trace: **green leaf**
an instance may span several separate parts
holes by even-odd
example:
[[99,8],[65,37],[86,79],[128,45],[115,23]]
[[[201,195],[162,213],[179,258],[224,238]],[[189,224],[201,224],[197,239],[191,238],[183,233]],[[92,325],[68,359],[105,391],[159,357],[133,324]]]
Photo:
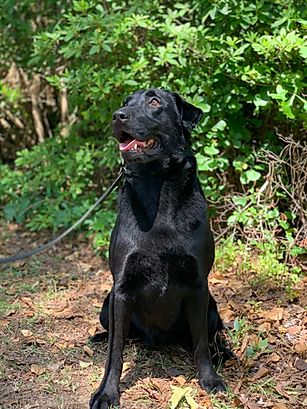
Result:
[[125,79],[125,84],[132,86],[136,86],[138,85],[137,81],[136,81],[132,79],[127,79],[126,81]]
[[243,54],[244,52],[250,45],[251,44],[248,43],[244,44],[236,50],[235,51],[233,55],[236,56]]
[[240,321],[239,318],[236,318],[234,322],[234,329],[235,331],[239,331],[241,327]]
[[291,107],[291,103],[290,99],[287,101],[282,101],[281,103],[281,107],[283,112],[288,118],[293,119],[295,118],[295,116],[292,111]]
[[206,113],[210,112],[211,108],[211,106],[209,104],[205,103],[198,103],[198,107],[205,113]]
[[215,148],[215,146],[213,145],[209,145],[211,146],[207,146],[204,148],[204,152],[209,155],[212,156],[217,155],[219,152],[219,150]]
[[247,200],[248,200],[246,196],[234,196],[232,199],[233,203],[237,206],[245,206],[247,204]]
[[208,170],[206,163],[207,163],[207,159],[200,153],[199,152],[195,155],[196,157],[198,168],[201,172],[202,171]]
[[212,131],[218,131],[216,130],[222,131],[226,128],[227,124],[224,120],[220,120],[212,127]]
[[72,2],[74,3],[73,4],[75,11],[80,12],[86,12],[90,7],[90,3],[84,0],[76,0]]
[[219,10],[220,13],[224,15],[228,15],[230,11],[228,7],[228,3],[225,3],[224,7],[220,9]]
[[280,100],[286,100],[287,96],[287,90],[285,90],[279,83],[276,88],[276,93],[269,93],[270,96],[275,99]]
[[256,95],[253,101],[254,105],[255,103],[256,108],[262,107],[266,106],[269,103],[269,99],[264,99],[262,98],[258,95]]
[[258,180],[261,176],[261,173],[258,172],[252,169],[249,169],[249,170],[241,174],[240,179],[241,183],[243,184],[247,184],[250,182],[254,182]]
[[246,353],[245,354],[247,358],[249,358],[253,356],[254,354],[254,348],[252,346],[248,346],[246,350]]
[[216,16],[217,8],[215,5],[209,12],[209,14],[212,20],[214,20]]
[[268,347],[269,343],[267,339],[264,339],[259,341],[258,346],[260,349],[266,349]]
[[307,59],[307,46],[304,46],[300,48],[299,53],[304,59]]
[[257,181],[261,176],[261,174],[260,173],[256,171],[251,169],[246,172],[248,180],[251,181]]
[[99,52],[100,48],[98,45],[93,45],[90,50],[89,53],[89,55],[97,54]]
[[103,43],[102,47],[105,51],[110,52],[112,51],[111,47],[106,43]]
[[271,26],[271,28],[275,28],[280,26],[287,21],[288,21],[288,17],[286,16],[282,18],[275,21]]
[[100,12],[102,14],[106,13],[105,12],[102,5],[100,4],[99,4],[95,7],[96,9],[96,10]]
[[230,225],[234,225],[237,221],[237,216],[233,214],[234,215],[229,216],[227,220],[227,224]]

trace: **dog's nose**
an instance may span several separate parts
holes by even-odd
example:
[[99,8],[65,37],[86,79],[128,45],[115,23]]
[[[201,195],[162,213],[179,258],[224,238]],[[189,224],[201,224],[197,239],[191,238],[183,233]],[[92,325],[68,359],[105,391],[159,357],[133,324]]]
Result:
[[113,121],[118,121],[123,122],[127,120],[128,120],[128,116],[126,112],[122,110],[118,110],[114,112],[112,117]]

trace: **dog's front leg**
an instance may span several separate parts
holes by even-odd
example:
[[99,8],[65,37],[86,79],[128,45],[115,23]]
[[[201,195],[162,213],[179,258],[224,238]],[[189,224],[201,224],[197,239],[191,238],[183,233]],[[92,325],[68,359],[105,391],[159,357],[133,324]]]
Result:
[[208,392],[216,392],[225,390],[225,385],[221,377],[217,375],[213,368],[209,351],[208,334],[208,307],[209,293],[207,288],[203,288],[190,296],[185,302],[186,312],[190,327],[193,343],[194,354],[199,376],[199,380],[200,386]]
[[131,307],[122,294],[118,293],[113,289],[110,295],[109,314],[109,326],[108,347],[108,351],[104,377],[99,387],[92,396],[90,403],[90,409],[107,409],[115,406],[119,406],[119,383],[122,370],[123,360],[123,354],[124,344],[129,328],[131,316]]

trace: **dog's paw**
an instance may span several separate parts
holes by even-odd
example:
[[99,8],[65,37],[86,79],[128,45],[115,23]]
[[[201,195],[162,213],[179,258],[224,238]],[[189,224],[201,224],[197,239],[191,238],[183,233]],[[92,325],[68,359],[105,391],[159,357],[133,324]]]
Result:
[[119,394],[114,392],[110,393],[106,391],[98,389],[92,396],[90,401],[89,408],[92,409],[116,409],[120,407],[119,400]]
[[215,393],[222,392],[226,391],[226,385],[221,377],[214,373],[209,376],[204,376],[199,378],[199,382],[202,389],[209,393]]
[[101,333],[97,333],[90,337],[89,336],[89,341],[94,344],[96,343],[105,342],[108,340],[108,332],[99,332]]

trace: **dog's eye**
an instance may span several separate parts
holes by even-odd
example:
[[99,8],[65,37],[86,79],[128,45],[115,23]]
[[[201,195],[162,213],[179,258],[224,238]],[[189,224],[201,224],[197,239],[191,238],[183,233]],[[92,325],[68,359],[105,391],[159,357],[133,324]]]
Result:
[[149,101],[149,105],[152,107],[157,107],[161,106],[161,105],[158,99],[154,98],[153,98]]

